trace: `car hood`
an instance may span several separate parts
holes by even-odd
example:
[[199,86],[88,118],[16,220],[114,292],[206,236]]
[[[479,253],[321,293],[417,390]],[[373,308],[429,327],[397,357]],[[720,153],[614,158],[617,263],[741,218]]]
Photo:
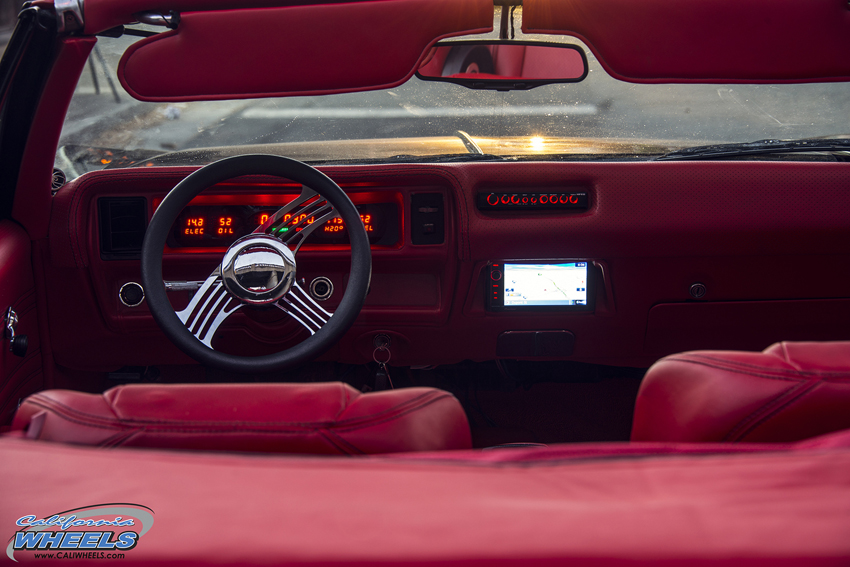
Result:
[[66,146],[63,153],[79,173],[96,169],[129,167],[180,166],[203,165],[229,156],[249,154],[266,154],[279,155],[311,163],[351,163],[447,161],[473,161],[477,159],[515,159],[519,160],[573,158],[584,157],[588,159],[607,157],[630,159],[646,158],[693,145],[693,142],[598,138],[501,137],[495,138],[472,137],[462,133],[457,136],[394,138],[354,140],[318,141],[230,146],[179,150],[165,153],[155,150],[121,150],[75,146]]

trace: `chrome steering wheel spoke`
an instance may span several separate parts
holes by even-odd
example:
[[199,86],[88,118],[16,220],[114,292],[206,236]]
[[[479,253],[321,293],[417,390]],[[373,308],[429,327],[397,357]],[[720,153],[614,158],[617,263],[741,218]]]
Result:
[[[357,209],[345,192],[324,173],[306,164],[285,157],[258,154],[224,158],[195,171],[174,187],[158,206],[146,230],[141,257],[141,272],[150,312],[165,334],[184,352],[204,364],[237,373],[271,372],[298,365],[315,358],[336,344],[352,326],[364,303],[371,275],[371,253],[369,240]],[[225,253],[218,269],[202,282],[174,281],[166,282],[163,276],[163,253],[173,226],[182,211],[205,189],[231,179],[258,175],[274,176],[301,184],[301,194],[277,211],[258,229],[233,243]],[[348,226],[351,245],[349,277],[345,291],[333,314],[318,305],[296,282],[295,254],[315,228],[338,216]],[[242,356],[214,350],[211,345],[221,325],[244,304],[254,308],[274,305],[288,314],[311,333],[298,344],[269,354]],[[198,290],[183,310],[176,312],[166,290],[184,292]]]
[[[318,227],[330,220],[341,216],[337,210],[323,197],[314,190],[306,186],[302,186],[301,194],[295,199],[271,215],[267,221],[256,229],[253,233],[266,233],[277,237],[293,250],[293,255],[297,253],[310,234]],[[311,223],[308,219],[314,219]]]
[[220,268],[217,268],[204,282],[198,291],[192,298],[187,307],[177,313],[178,317],[192,334],[202,343],[212,349],[212,340],[221,324],[233,313],[244,305],[228,293],[223,284],[220,273]]
[[[212,341],[219,327],[233,313],[246,304],[272,304],[289,315],[313,335],[327,323],[333,314],[323,308],[293,280],[295,272],[294,255],[314,229],[338,215],[336,209],[316,192],[305,186],[300,196],[291,203],[277,211],[269,220],[251,234],[236,241],[227,252],[221,265],[203,282],[163,282],[167,289],[184,290],[196,286],[197,292],[186,307],[177,313],[179,319],[199,342],[212,349]],[[258,272],[261,280],[278,283],[267,290],[268,282],[257,288],[250,278]],[[247,286],[241,285],[239,280],[246,277]],[[250,258],[239,267],[240,258]],[[316,219],[308,223],[309,218]]]
[[295,320],[303,326],[313,335],[329,321],[333,314],[324,309],[317,303],[298,285],[294,284],[286,295],[274,305],[288,314]]

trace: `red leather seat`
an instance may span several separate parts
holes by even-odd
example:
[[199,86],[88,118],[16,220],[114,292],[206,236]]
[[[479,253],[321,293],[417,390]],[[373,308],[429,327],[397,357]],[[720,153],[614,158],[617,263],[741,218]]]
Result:
[[632,441],[716,442],[791,442],[839,430],[850,428],[850,342],[805,343],[784,342],[772,345],[762,352],[696,351],[669,356],[660,360],[648,370],[639,390],[635,410],[632,434]]
[[23,402],[12,423],[12,430],[34,439],[107,447],[122,446],[237,451],[325,454],[369,454],[414,451],[433,451],[471,448],[470,428],[461,405],[449,392],[428,388],[411,388],[364,394],[343,383],[306,384],[131,385],[115,387],[101,394],[90,394],[66,390],[51,390],[32,395]]

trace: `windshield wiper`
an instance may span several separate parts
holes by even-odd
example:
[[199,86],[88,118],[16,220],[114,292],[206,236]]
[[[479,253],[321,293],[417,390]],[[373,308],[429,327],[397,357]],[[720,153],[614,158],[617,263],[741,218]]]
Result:
[[698,146],[675,151],[655,158],[655,160],[707,160],[721,158],[786,153],[822,152],[845,152],[850,151],[850,139],[812,139],[790,140],[778,140],[766,139],[752,142]]
[[462,130],[457,130],[454,135],[460,138],[465,147],[470,154],[483,155],[484,153],[478,145],[469,134]]

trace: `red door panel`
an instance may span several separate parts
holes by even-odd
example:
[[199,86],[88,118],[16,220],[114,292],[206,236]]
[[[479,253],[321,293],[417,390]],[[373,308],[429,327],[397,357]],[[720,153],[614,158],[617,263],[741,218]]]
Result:
[[4,335],[0,349],[0,427],[8,425],[17,407],[18,400],[43,388],[43,375],[38,330],[36,295],[32,270],[30,241],[24,230],[10,220],[0,221],[0,308],[4,314],[10,306],[17,313],[19,321],[16,330],[16,334],[26,335],[29,343],[25,356],[17,356],[10,351],[9,341]]

